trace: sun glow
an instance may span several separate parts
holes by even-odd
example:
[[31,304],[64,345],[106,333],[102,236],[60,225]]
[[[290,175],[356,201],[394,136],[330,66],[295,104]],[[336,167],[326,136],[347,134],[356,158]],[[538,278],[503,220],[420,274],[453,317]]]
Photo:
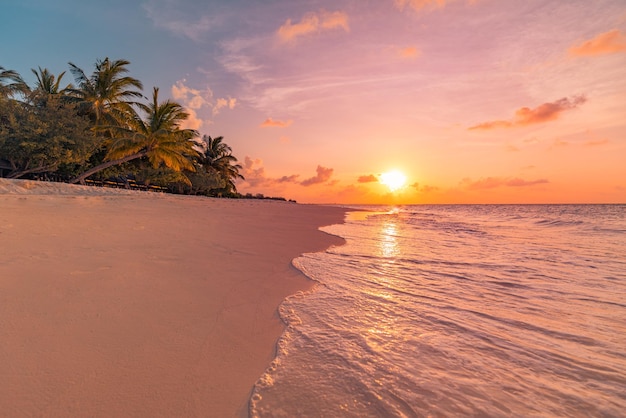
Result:
[[403,187],[407,180],[406,176],[402,173],[396,170],[380,174],[379,182],[387,186],[390,191],[393,192]]

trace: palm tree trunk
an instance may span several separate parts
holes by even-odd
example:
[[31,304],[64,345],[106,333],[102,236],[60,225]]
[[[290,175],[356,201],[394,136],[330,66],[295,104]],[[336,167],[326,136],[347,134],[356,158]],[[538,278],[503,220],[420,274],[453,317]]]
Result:
[[77,184],[75,183],[85,184],[85,179],[94,174],[107,168],[117,165],[139,158],[146,156],[147,152],[145,150],[134,154],[132,154],[120,159],[109,161],[103,163],[84,172],[78,176],[70,180],[69,184]]
[[50,171],[55,169],[57,165],[57,163],[56,163],[46,166],[39,166],[35,168],[27,169],[20,171],[15,171],[11,173],[7,176],[7,178],[12,179],[17,179],[27,174],[38,173]]

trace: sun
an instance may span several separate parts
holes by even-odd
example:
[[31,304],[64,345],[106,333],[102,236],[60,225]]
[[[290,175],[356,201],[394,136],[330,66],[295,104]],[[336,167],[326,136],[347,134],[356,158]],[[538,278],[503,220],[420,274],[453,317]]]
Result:
[[402,173],[396,170],[383,173],[379,176],[379,182],[387,186],[391,193],[403,187],[407,180],[406,176]]

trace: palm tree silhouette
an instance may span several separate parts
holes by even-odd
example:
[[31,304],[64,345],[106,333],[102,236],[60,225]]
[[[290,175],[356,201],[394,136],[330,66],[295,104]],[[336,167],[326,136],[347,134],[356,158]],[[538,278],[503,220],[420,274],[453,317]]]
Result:
[[29,90],[27,84],[23,80],[21,76],[16,71],[12,70],[8,70],[1,66],[0,67],[0,99],[5,99],[14,97],[17,93],[27,93]]
[[56,76],[50,72],[47,68],[38,67],[38,70],[32,69],[31,70],[36,77],[36,82],[34,88],[31,90],[30,99],[35,105],[46,105],[51,98],[64,98],[69,89],[73,86],[70,84],[63,88],[59,87],[65,72],[63,72]]
[[38,70],[32,69],[31,70],[36,77],[37,80],[35,85],[35,89],[43,93],[51,95],[56,94],[62,94],[68,89],[73,87],[69,84],[64,88],[60,90],[60,84],[62,79],[65,74],[65,71],[56,76],[50,72],[47,68],[42,69],[41,67],[38,67]]
[[221,136],[214,138],[205,134],[201,140],[204,144],[203,151],[200,157],[200,162],[205,168],[212,169],[219,175],[226,185],[223,190],[227,193],[231,193],[236,192],[235,180],[245,178],[239,172],[242,168],[241,164],[236,164],[238,160],[232,154],[232,148],[222,141],[225,139]]

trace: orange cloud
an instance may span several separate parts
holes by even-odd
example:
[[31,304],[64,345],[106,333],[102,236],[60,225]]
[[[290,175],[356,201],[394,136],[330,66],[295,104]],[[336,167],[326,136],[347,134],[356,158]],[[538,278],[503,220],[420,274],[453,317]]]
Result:
[[598,140],[590,140],[584,143],[585,146],[600,146],[608,144],[610,141],[607,139],[602,139]]
[[189,117],[181,126],[185,128],[199,129],[205,122],[197,117],[197,111],[204,107],[211,108],[213,116],[217,115],[221,109],[225,108],[232,109],[236,106],[237,102],[236,98],[219,98],[214,100],[213,92],[208,88],[201,90],[192,88],[186,85],[186,79],[177,81],[171,88],[172,97],[185,107]]
[[273,120],[272,118],[268,118],[259,126],[264,127],[286,127],[292,124],[292,120],[284,121]]
[[617,29],[612,30],[598,35],[594,38],[586,41],[569,49],[569,54],[575,56],[591,56],[617,53],[626,51],[626,36]]
[[316,170],[317,172],[316,176],[303,180],[300,184],[307,187],[316,184],[323,183],[329,181],[332,176],[334,170],[332,168],[328,168],[318,165]]
[[347,32],[349,31],[348,16],[345,12],[338,11],[332,12],[321,11],[318,13],[308,13],[298,23],[294,23],[289,19],[278,29],[277,34],[281,41],[286,42],[294,41],[296,38],[321,32],[326,30],[341,29]]
[[510,121],[504,120],[499,120],[486,122],[467,128],[470,130],[485,130],[499,128],[504,128],[542,123],[555,120],[565,111],[573,109],[586,102],[585,96],[576,96],[571,99],[563,98],[554,102],[544,103],[533,109],[526,107],[521,108],[516,111],[514,120]]
[[[417,12],[419,12],[425,9],[437,9],[444,8],[448,4],[456,0],[394,0],[395,6],[402,11],[407,7],[412,9]],[[467,4],[474,4],[478,0],[467,0]]]
[[424,185],[418,190],[424,193],[429,193],[434,192],[439,190],[439,187],[427,185]]
[[507,128],[513,126],[513,123],[508,121],[500,120],[495,121],[486,122],[467,128],[470,130],[486,130],[498,128]]
[[359,176],[358,181],[360,183],[365,183],[378,182],[378,178],[374,175],[370,174],[370,175]]
[[215,104],[212,109],[212,111],[213,115],[217,115],[222,108],[234,109],[237,103],[237,99],[229,97],[228,99],[224,98],[219,98],[217,99]]
[[417,11],[427,8],[443,8],[446,4],[446,0],[394,0],[396,7],[403,11],[407,6]]
[[184,110],[189,114],[188,118],[181,123],[180,126],[183,129],[188,129],[199,130],[205,122],[198,117],[194,109],[188,108]]
[[400,49],[399,54],[402,58],[411,59],[412,59],[416,58],[419,54],[419,50],[415,47],[407,47]]
[[198,109],[205,105],[209,105],[213,95],[212,91],[208,89],[203,91],[191,88],[185,85],[186,80],[178,80],[171,88],[172,95],[175,100],[182,101],[186,107],[193,109]]
[[488,177],[473,181],[467,177],[461,181],[461,185],[469,190],[480,190],[501,187],[523,187],[532,186],[540,184],[546,184],[550,182],[546,179],[531,180],[531,181],[518,178],[510,178]]
[[434,192],[439,190],[439,187],[427,185],[420,185],[418,182],[411,184],[411,188],[412,187],[416,189],[416,191],[424,193],[429,193]]

